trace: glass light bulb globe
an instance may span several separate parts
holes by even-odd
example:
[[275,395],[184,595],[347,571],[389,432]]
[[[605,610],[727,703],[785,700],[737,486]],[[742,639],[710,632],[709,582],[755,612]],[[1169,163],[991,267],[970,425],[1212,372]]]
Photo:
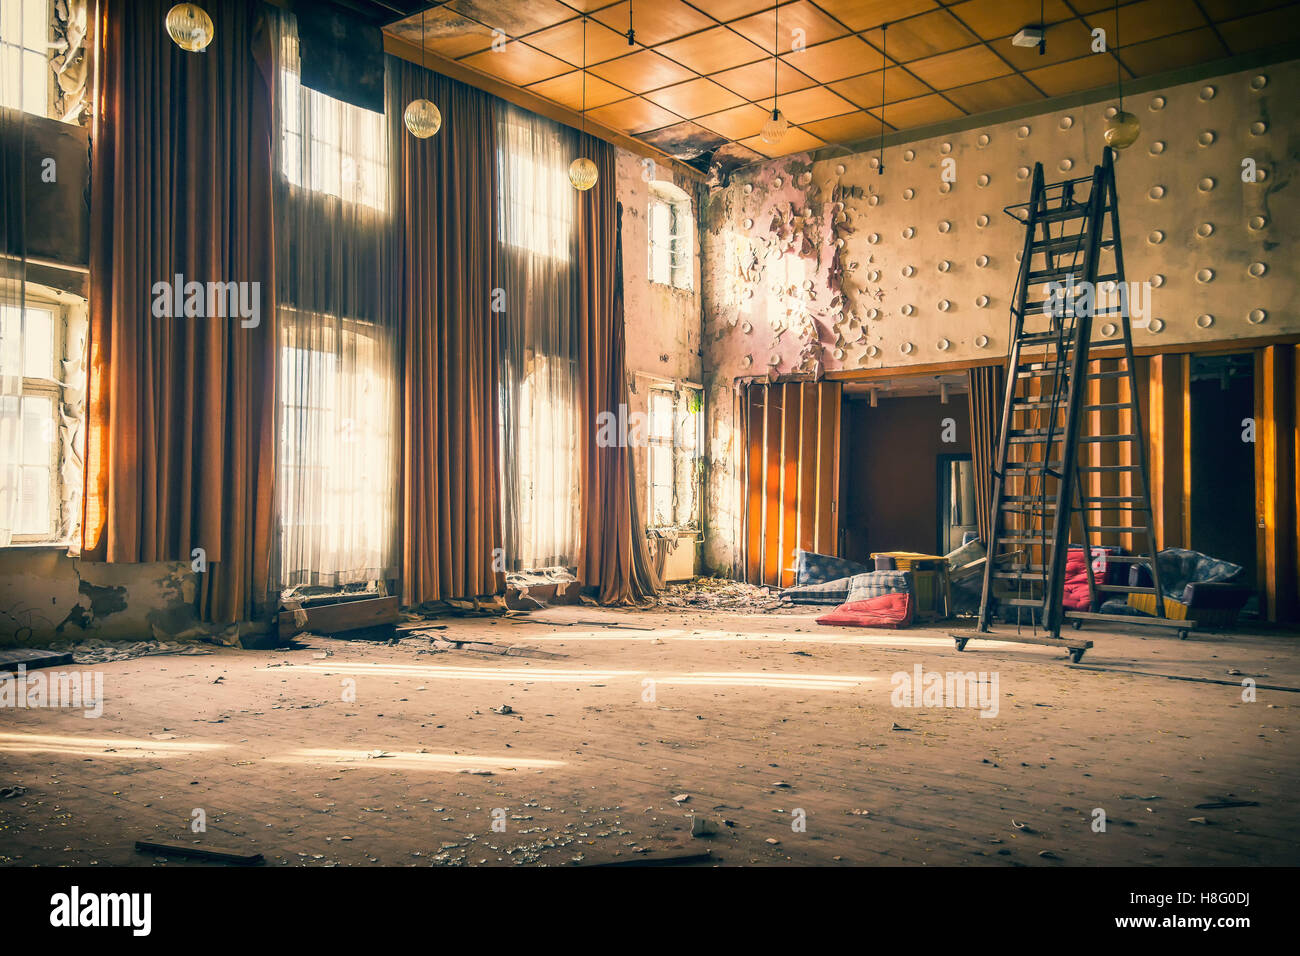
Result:
[[198,5],[191,3],[180,3],[170,9],[165,18],[165,26],[172,40],[181,48],[190,52],[202,51],[209,45],[214,37],[214,24],[208,14]]
[[1119,111],[1108,120],[1104,133],[1104,138],[1107,145],[1117,150],[1126,148],[1134,143],[1140,134],[1141,128],[1139,120],[1134,114],[1124,111]]
[[414,99],[406,109],[404,115],[404,122],[411,134],[418,138],[423,139],[429,138],[438,132],[441,126],[442,119],[441,114],[436,105],[426,99]]
[[581,157],[574,160],[569,167],[569,179],[574,188],[583,191],[589,190],[596,184],[598,177],[598,170],[593,161],[588,158]]
[[778,109],[774,109],[772,114],[764,124],[760,134],[761,139],[768,144],[777,144],[783,139],[788,130],[788,122]]

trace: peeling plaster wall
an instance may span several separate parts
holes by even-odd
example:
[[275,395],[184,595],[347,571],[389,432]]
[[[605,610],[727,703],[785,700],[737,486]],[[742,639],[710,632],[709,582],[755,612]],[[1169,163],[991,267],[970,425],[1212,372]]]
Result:
[[[692,197],[692,212],[699,223],[701,194],[694,182],[664,166],[621,149],[616,152],[618,201],[622,203],[622,252],[627,370],[629,393],[629,416],[647,411],[646,389],[651,379],[699,384],[703,381],[701,342],[701,245],[698,228],[693,246],[691,289],[685,290],[649,281],[649,241],[647,216],[650,199],[650,183],[657,179],[670,182]],[[645,446],[633,448],[639,506],[646,508],[647,452]]]
[[[735,566],[738,447],[732,421],[734,384],[741,377],[982,360],[1007,355],[1010,301],[1024,229],[1001,210],[1028,198],[1032,166],[1041,161],[1047,182],[1088,175],[1100,158],[1110,98],[1026,118],[886,147],[883,175],[877,173],[874,150],[816,162],[804,153],[740,171],[708,201],[704,240],[705,360],[711,464],[705,563],[724,572]],[[1116,162],[1127,281],[1151,283],[1150,327],[1133,330],[1136,347],[1300,333],[1295,273],[1300,190],[1292,180],[1300,139],[1290,117],[1300,93],[1300,62],[1290,61],[1126,97],[1126,106],[1142,123],[1141,137]],[[1259,165],[1259,182],[1242,182],[1242,161],[1249,156]],[[942,182],[945,159],[955,160],[956,182]]]
[[47,644],[52,641],[94,638],[131,641],[209,636],[220,630],[200,623],[195,613],[196,577],[187,563],[115,564],[81,562],[61,546],[37,546],[0,549],[0,646],[26,646]]

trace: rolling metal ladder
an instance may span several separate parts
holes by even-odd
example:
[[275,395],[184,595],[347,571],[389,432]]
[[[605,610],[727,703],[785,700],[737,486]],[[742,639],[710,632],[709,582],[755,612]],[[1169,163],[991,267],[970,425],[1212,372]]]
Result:
[[[1093,175],[1045,185],[1041,162],[1034,167],[1030,200],[1003,210],[1027,227],[1013,303],[1007,376],[992,486],[991,530],[977,631],[951,633],[960,652],[972,638],[1060,646],[1078,663],[1092,641],[1060,637],[1063,623],[1105,622],[1173,628],[1184,637],[1196,622],[1164,618],[1147,463],[1131,337],[1129,298],[1125,283],[1112,150],[1108,147]],[[1102,534],[1127,536],[1132,554],[1107,554],[1106,563],[1147,567],[1149,585],[1097,581],[1092,563]],[[1063,602],[1067,554],[1076,517],[1081,531],[1089,594],[1089,610],[1066,610]],[[1107,596],[1133,593],[1155,594],[1156,618],[1099,612]],[[1116,434],[1081,434],[1084,414],[1113,412],[1126,420]],[[1015,617],[1016,629],[991,629],[996,609]],[[1090,360],[1090,348],[1101,345],[1113,350],[1118,335],[1123,353]],[[1100,381],[1116,378],[1115,401],[1101,401]],[[1105,473],[1112,474],[1120,494],[1102,494]],[[1110,452],[1097,451],[1081,461],[1080,447],[1109,446]],[[1094,342],[1094,321],[1100,323],[1104,339]]]

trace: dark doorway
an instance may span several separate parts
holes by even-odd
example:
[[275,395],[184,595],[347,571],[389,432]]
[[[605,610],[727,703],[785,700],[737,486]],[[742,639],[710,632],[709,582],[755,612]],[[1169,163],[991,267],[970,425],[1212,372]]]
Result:
[[1190,465],[1191,469],[1190,548],[1246,567],[1246,581],[1255,581],[1256,566],[1255,475],[1255,445],[1242,437],[1252,425],[1254,410],[1254,357],[1251,353],[1191,357],[1190,368]]
[[866,562],[874,552],[903,550],[930,553],[941,543],[941,459],[970,458],[968,395],[953,391],[945,404],[938,394],[895,397],[879,394],[874,408],[866,394],[850,394],[845,404],[843,494],[844,558]]

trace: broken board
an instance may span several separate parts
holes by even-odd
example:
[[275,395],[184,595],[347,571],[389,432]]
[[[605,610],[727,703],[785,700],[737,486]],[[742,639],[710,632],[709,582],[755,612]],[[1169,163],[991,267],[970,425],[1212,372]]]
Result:
[[35,649],[7,649],[0,651],[0,671],[15,671],[21,666],[28,670],[39,668],[70,664],[74,663],[72,653]]

